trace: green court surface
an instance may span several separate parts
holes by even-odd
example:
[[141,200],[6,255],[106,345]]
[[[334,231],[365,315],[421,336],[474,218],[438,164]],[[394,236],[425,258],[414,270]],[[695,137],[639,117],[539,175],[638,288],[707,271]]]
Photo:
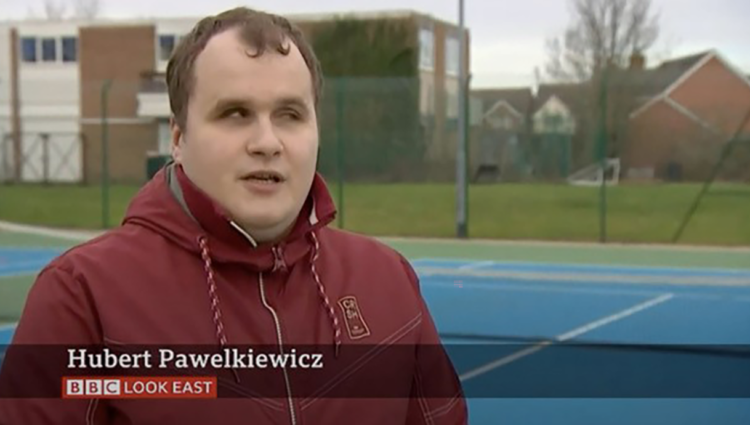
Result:
[[537,262],[643,266],[686,267],[731,268],[750,269],[750,248],[715,248],[632,245],[568,244],[560,243],[506,242],[437,240],[384,239],[384,241],[398,250],[411,259],[430,257],[453,258],[472,260]]

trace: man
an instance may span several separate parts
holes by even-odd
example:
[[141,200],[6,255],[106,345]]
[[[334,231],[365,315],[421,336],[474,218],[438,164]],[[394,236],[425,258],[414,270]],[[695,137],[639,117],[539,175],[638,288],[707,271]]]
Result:
[[[452,365],[442,353],[435,326],[420,294],[416,275],[403,257],[375,240],[326,227],[333,221],[336,209],[321,177],[315,172],[318,149],[317,104],[321,89],[321,72],[314,54],[300,32],[283,18],[239,7],[200,21],[177,48],[166,70],[172,117],[173,161],[156,175],[133,200],[120,227],[63,254],[41,272],[31,291],[12,344],[101,345],[116,350],[143,344],[165,345],[266,346],[283,353],[297,346],[321,346],[331,373],[312,378],[286,367],[262,377],[281,387],[263,398],[251,394],[265,389],[238,368],[219,373],[219,400],[5,399],[0,406],[0,424],[302,424],[466,424],[467,414],[461,388]],[[41,364],[21,355],[12,360],[7,360],[6,392],[21,391],[7,384],[24,385],[15,370],[23,366],[27,380],[42,383]],[[402,347],[401,356],[386,356],[380,347]],[[370,387],[386,385],[379,394]]]

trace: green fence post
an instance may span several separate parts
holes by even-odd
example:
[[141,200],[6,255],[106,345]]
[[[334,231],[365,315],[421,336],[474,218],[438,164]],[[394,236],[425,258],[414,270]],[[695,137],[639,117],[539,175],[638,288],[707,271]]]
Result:
[[467,76],[463,94],[464,100],[463,102],[464,108],[458,112],[464,117],[463,134],[463,138],[464,142],[463,147],[464,152],[463,157],[465,161],[463,187],[464,195],[463,199],[465,215],[465,222],[463,230],[463,234],[464,238],[470,238],[469,227],[470,222],[469,199],[470,194],[469,189],[471,154],[470,147],[471,135],[470,94],[470,87],[472,76],[469,72]]
[[336,81],[336,133],[337,171],[338,185],[337,189],[339,209],[338,216],[338,227],[344,229],[344,186],[345,172],[344,168],[345,160],[345,146],[343,134],[344,128],[344,89],[345,77],[339,77]]
[[101,142],[102,148],[101,162],[102,196],[102,225],[103,229],[109,228],[109,164],[108,157],[109,153],[108,138],[108,109],[107,111],[109,90],[112,84],[112,80],[106,80],[101,89],[101,126],[102,138]]
[[599,153],[602,178],[600,189],[599,212],[600,231],[600,243],[606,243],[607,239],[607,223],[606,180],[607,148],[607,105],[608,103],[607,86],[608,66],[606,63],[601,76],[600,95],[600,109],[598,143],[597,142]]

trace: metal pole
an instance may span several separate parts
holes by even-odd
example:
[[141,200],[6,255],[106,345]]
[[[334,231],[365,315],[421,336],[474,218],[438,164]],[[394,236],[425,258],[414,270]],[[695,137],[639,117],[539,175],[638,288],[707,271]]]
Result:
[[466,89],[466,73],[465,66],[466,56],[464,22],[464,0],[459,0],[459,81],[458,104],[458,131],[456,181],[457,234],[457,238],[465,238],[468,236],[467,215],[467,189],[466,184],[467,174],[466,141],[466,118],[464,112],[466,108],[466,97],[465,93]]

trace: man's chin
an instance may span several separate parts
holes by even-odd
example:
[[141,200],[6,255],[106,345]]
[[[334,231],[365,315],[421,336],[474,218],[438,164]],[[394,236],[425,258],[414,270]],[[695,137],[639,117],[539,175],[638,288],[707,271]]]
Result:
[[242,225],[242,227],[250,229],[268,229],[278,227],[282,221],[282,217],[279,215],[264,213],[257,213],[255,214],[242,214],[238,216],[237,223]]
[[267,210],[265,211],[243,211],[233,215],[236,218],[234,222],[251,235],[261,237],[276,233],[283,233],[289,225],[286,224],[286,216],[280,212],[271,212]]

